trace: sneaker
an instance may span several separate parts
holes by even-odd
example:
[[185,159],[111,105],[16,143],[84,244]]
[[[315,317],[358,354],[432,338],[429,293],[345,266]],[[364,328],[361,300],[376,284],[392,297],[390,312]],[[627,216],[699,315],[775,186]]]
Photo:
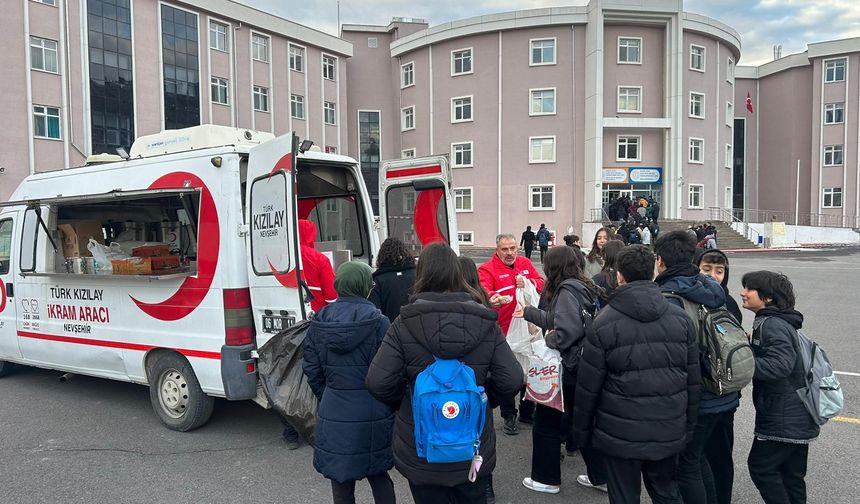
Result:
[[300,446],[300,439],[297,433],[293,432],[294,433],[284,435],[283,439],[287,449],[290,450],[297,450]]
[[538,482],[533,480],[529,477],[523,478],[522,484],[527,488],[534,491],[544,493],[555,494],[559,493],[560,489],[560,485],[549,485]]
[[519,433],[519,429],[517,423],[516,417],[512,416],[504,419],[503,433],[507,435],[516,435]]
[[588,476],[586,475],[579,475],[576,480],[578,484],[590,488],[605,492],[609,492],[608,491],[606,484],[596,485],[592,484]]

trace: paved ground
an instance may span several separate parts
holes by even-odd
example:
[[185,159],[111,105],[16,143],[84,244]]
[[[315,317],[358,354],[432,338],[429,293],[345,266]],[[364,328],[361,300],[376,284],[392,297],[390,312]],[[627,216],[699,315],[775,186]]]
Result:
[[[183,503],[284,502],[305,504],[331,502],[328,483],[312,469],[312,449],[305,447],[292,453],[282,447],[276,415],[248,402],[238,403],[218,402],[212,422],[196,432],[181,434],[163,428],[150,408],[147,390],[140,386],[78,376],[66,383],[58,382],[59,373],[25,367],[0,382],[0,500],[4,503]],[[798,307],[807,317],[806,329],[826,348],[838,370],[860,373],[860,350],[856,343],[856,287],[860,282],[860,251],[846,250],[779,253],[732,254],[732,293],[739,292],[741,274],[758,268],[784,272],[793,280],[798,292]],[[848,422],[829,422],[811,449],[808,478],[809,503],[851,503],[860,501],[860,472],[855,457],[860,451],[860,425]],[[579,487],[573,481],[582,468],[581,458],[567,459],[563,466],[564,485],[560,495],[550,496],[532,493],[521,486],[520,480],[529,473],[531,436],[526,428],[518,437],[499,436],[500,459],[495,478],[499,503],[606,503],[606,495]],[[751,401],[746,397],[737,416],[735,503],[761,503],[746,471],[745,458],[751,442],[753,413]],[[860,377],[841,376],[846,396],[845,417],[860,418]],[[411,502],[405,481],[393,472],[401,502]],[[359,483],[358,502],[372,502],[368,488]]]

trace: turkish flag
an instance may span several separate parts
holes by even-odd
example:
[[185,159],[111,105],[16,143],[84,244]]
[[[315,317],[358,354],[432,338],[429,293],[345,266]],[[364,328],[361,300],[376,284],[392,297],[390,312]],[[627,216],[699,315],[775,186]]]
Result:
[[747,110],[751,113],[753,112],[753,107],[751,97],[749,91],[746,100],[746,106]]

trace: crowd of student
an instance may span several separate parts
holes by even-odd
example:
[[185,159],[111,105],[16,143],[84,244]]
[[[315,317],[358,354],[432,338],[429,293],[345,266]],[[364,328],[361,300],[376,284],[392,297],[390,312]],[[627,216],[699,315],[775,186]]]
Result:
[[[305,341],[304,370],[320,403],[314,450],[314,467],[331,482],[334,503],[354,502],[355,481],[368,479],[376,503],[395,503],[394,487],[387,472],[394,466],[408,481],[415,503],[494,503],[492,474],[496,464],[496,435],[491,408],[499,407],[507,436],[519,434],[518,422],[533,424],[531,470],[522,485],[537,492],[558,493],[562,485],[562,445],[568,455],[580,451],[588,471],[575,479],[580,484],[607,492],[611,503],[639,503],[641,480],[654,503],[730,504],[734,477],[734,417],[741,393],[717,394],[702,387],[702,358],[696,323],[683,309],[683,299],[708,308],[725,307],[739,322],[743,314],[728,291],[729,259],[722,251],[696,249],[696,240],[684,231],[665,233],[650,247],[624,244],[609,228],[598,230],[587,256],[579,250],[578,240],[542,251],[543,276],[521,251],[514,235],[500,234],[493,258],[479,266],[440,243],[425,246],[417,262],[402,243],[390,237],[382,245],[374,273],[366,264],[348,263],[339,266],[332,284],[338,298],[315,312]],[[794,391],[804,372],[793,340],[804,319],[795,309],[792,283],[782,274],[761,270],[743,276],[741,298],[756,320],[750,342],[755,359],[752,398],[756,411],[754,440],[748,456],[748,470],[765,503],[804,503],[807,448],[819,430]],[[489,406],[479,441],[481,460],[434,464],[419,455],[412,395],[418,375],[439,359],[457,359],[474,371],[474,380],[486,393]],[[524,374],[505,338],[513,319],[523,318],[543,330],[546,345],[561,352],[564,412],[523,400]],[[531,282],[541,295],[539,306],[518,306],[516,292]]]

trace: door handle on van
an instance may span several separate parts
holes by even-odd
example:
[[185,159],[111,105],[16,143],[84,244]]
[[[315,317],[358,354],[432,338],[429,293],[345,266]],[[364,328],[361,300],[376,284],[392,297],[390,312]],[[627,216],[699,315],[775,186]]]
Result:
[[12,283],[6,283],[5,288],[7,297],[9,298],[13,298],[14,296],[14,288]]

